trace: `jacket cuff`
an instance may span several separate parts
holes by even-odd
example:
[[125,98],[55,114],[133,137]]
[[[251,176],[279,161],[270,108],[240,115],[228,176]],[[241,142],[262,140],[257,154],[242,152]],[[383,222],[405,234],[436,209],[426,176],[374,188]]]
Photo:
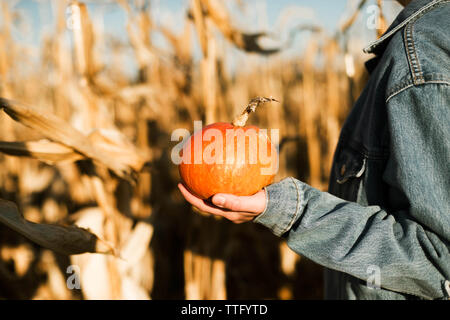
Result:
[[266,199],[266,207],[264,211],[254,219],[255,223],[261,224],[268,228],[276,235],[280,237],[290,229],[303,211],[305,205],[301,202],[300,190],[301,186],[296,183],[295,179],[291,178],[286,178],[279,182],[265,187]]

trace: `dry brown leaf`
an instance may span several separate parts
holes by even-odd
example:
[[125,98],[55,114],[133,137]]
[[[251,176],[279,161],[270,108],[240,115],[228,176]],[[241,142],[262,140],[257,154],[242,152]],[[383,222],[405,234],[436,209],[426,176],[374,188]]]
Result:
[[120,131],[109,129],[96,129],[89,134],[88,138],[95,147],[99,149],[103,153],[111,157],[116,161],[127,165],[137,172],[141,170],[147,157],[131,143],[130,143]]
[[87,9],[85,4],[74,1],[70,5],[72,12],[74,39],[76,58],[78,72],[84,76],[91,77],[94,73],[94,65],[93,61],[92,50],[94,43],[92,26]]
[[103,255],[77,255],[71,257],[71,263],[79,267],[82,272],[80,272],[80,285],[83,292],[84,299],[91,300],[111,300],[115,298],[112,292],[112,276],[109,270],[107,256]]
[[379,9],[379,13],[377,31],[377,38],[380,38],[384,33],[387,30],[388,26],[386,19],[383,13],[382,5],[382,1],[381,0],[377,0],[377,4]]
[[150,241],[152,237],[153,232],[153,228],[150,224],[143,222],[139,222],[136,226],[133,231],[128,238],[126,242],[122,247],[120,251],[120,257],[124,259],[122,268],[125,272],[129,268],[138,263],[142,258],[145,254],[146,250],[148,250]]
[[169,28],[163,27],[159,27],[159,30],[171,44],[175,51],[175,55],[180,62],[186,64],[186,65],[190,63],[192,59],[192,54],[191,49],[192,51],[191,38],[191,29],[189,25],[187,20],[183,29],[183,33],[177,36]]
[[[82,272],[80,272],[80,282],[84,297],[89,300],[93,299],[97,300],[121,298],[113,294],[113,280],[115,275],[112,273],[111,264],[115,265],[117,259],[109,259],[112,258],[105,255],[76,255],[71,257],[71,264],[78,266]],[[103,210],[99,207],[92,207],[83,209],[74,214],[76,218],[75,224],[80,227],[87,228],[101,237],[104,237],[107,232],[105,225],[106,219]]]
[[350,18],[347,19],[340,27],[340,32],[343,33],[347,32],[347,31],[353,24],[356,20],[364,5],[367,1],[368,0],[360,0],[360,1],[356,9]]
[[147,84],[139,84],[137,85],[129,86],[122,88],[116,92],[115,96],[116,96],[124,101],[127,105],[131,105],[136,103],[143,98],[148,98],[152,96],[152,95],[156,95],[157,93],[154,89]]
[[127,11],[128,21],[126,27],[130,42],[135,52],[138,64],[141,69],[146,67],[158,60],[158,57],[164,55],[163,52],[151,45],[150,38],[150,32],[153,26],[149,16],[146,12],[141,10],[137,15],[133,15],[130,5],[125,1],[118,0],[118,3]]
[[[262,37],[267,36],[267,33],[263,32],[253,33],[245,33],[233,27],[226,8],[220,0],[202,0],[201,3],[206,11],[206,13],[212,20],[216,26],[226,38],[239,48],[248,52],[253,52],[267,55],[279,52],[281,48],[264,48],[259,45],[258,40]],[[202,21],[199,17],[201,12],[198,7],[199,7],[200,0],[195,0],[193,3],[193,14],[201,44],[204,37],[204,29],[201,22]],[[204,48],[203,43],[201,48]]]
[[71,148],[75,151],[83,155],[88,158],[95,160],[103,164],[119,176],[125,178],[129,178],[131,171],[130,167],[108,155],[101,152],[89,141],[85,135],[71,126],[63,120],[51,114],[43,114],[31,107],[8,99],[0,98],[0,106],[10,117],[26,126],[38,131],[47,138]]
[[135,280],[128,276],[124,276],[123,278],[122,276],[121,287],[121,299],[126,300],[148,300],[151,298],[150,297],[147,291],[138,284]]
[[[41,166],[36,163],[27,162],[23,164],[22,175],[19,179],[19,187],[23,195],[42,192],[46,189],[53,183],[52,187],[55,187],[60,189],[61,183],[56,182],[55,179],[56,172],[55,169],[49,166]],[[26,206],[25,210],[29,208]]]
[[[84,156],[73,149],[56,142],[52,142],[45,139],[37,141],[11,142],[0,141],[0,152],[10,155],[17,156],[30,157],[51,164],[69,162],[73,162],[85,158]],[[144,155],[131,144],[118,130],[95,129],[87,138],[97,148],[103,153],[108,155],[117,161],[126,164],[136,171],[140,171],[145,162]]]
[[17,246],[13,246],[3,245],[0,249],[0,257],[3,261],[7,261],[11,260],[14,261],[14,269],[17,275],[21,277],[25,275],[31,265],[34,257],[33,248],[27,243]]
[[130,40],[130,42],[134,49],[138,63],[141,68],[151,64],[156,58],[155,54],[154,54],[149,46],[145,42],[140,35],[139,31],[130,21],[127,25],[127,30]]
[[74,255],[88,252],[93,253],[100,253],[115,254],[115,250],[105,242],[100,239],[89,231],[85,229],[74,226],[67,226],[44,224],[38,224],[25,220],[18,210],[16,205],[12,202],[0,199],[0,222],[34,242],[43,247],[47,248],[64,255]]
[[201,0],[192,0],[191,7],[192,5],[192,15],[194,22],[198,35],[199,40],[203,55],[206,57],[207,55],[207,36],[206,27],[203,10]]
[[51,163],[64,161],[71,162],[79,160],[84,158],[84,156],[76,152],[71,148],[65,146],[59,143],[53,142],[44,139],[37,141],[13,142],[8,142],[0,141],[0,152],[2,152],[9,155],[31,157],[42,161]]

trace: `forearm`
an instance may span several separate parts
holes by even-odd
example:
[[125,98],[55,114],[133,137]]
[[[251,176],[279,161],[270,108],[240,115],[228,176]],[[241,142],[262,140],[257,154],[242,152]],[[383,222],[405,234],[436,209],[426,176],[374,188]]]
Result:
[[381,286],[389,290],[416,295],[426,298],[439,298],[445,278],[441,269],[450,268],[450,263],[447,244],[431,231],[427,231],[419,224],[409,219],[406,211],[387,212],[378,206],[364,206],[340,199],[326,192],[322,192],[293,178],[289,178],[266,188],[267,203],[266,210],[254,220],[271,229],[274,234],[285,237],[288,245],[296,252],[326,267],[347,273],[366,281],[368,268],[374,266],[380,269]]

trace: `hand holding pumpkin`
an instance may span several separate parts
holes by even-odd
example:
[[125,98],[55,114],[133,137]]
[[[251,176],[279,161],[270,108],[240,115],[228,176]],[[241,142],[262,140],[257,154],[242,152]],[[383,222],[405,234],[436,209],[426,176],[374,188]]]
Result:
[[236,223],[250,221],[265,210],[266,196],[263,188],[272,183],[278,168],[278,152],[266,133],[255,126],[246,126],[246,122],[250,113],[254,111],[259,104],[276,100],[272,98],[257,97],[252,99],[241,115],[234,119],[232,123],[213,123],[194,133],[184,145],[182,151],[182,161],[179,165],[179,171],[182,182],[178,186],[185,199],[195,207],[204,212],[224,217]]
[[230,194],[225,194],[221,193],[217,194],[212,197],[212,203],[206,200],[201,199],[190,192],[181,182],[178,186],[182,194],[187,201],[200,210],[207,213],[224,217],[235,223],[241,223],[253,220],[257,216],[265,210],[266,202],[265,190],[261,190],[252,196],[238,196]]

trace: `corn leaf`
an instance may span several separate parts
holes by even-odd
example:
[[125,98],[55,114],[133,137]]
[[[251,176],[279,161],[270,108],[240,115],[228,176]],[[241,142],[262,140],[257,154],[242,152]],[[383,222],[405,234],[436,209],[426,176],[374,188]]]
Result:
[[65,255],[71,255],[84,253],[88,252],[93,253],[115,253],[114,249],[88,230],[74,226],[66,226],[47,224],[40,224],[27,221],[19,212],[16,205],[12,202],[0,199],[0,222],[34,242],[41,246]]

